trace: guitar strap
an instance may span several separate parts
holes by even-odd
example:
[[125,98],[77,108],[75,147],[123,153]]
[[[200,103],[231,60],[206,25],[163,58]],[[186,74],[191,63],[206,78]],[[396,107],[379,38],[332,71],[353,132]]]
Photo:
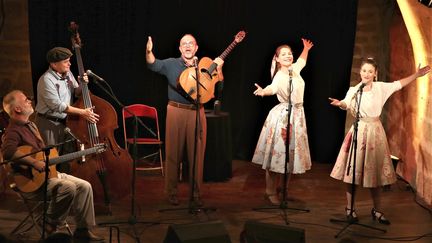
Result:
[[[191,96],[187,94],[181,86],[179,82],[179,79],[181,75],[181,73],[180,74],[177,78],[177,86],[175,86],[171,84],[168,82],[168,85],[175,91],[180,95],[186,99],[193,104],[195,103],[195,101]],[[188,69],[186,68],[193,67],[193,65],[189,65],[182,57],[181,59],[185,67],[186,67],[182,72],[183,72]]]
[[[176,87],[173,85],[169,83],[167,84],[175,91],[183,97],[189,101],[193,104],[195,103],[195,100],[189,95],[180,87]],[[179,84],[178,86],[180,86]]]

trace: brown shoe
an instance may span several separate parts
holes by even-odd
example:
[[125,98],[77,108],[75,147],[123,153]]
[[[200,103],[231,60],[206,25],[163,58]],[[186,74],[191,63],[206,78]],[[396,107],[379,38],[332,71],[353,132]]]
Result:
[[280,205],[281,203],[279,199],[277,194],[267,194],[267,192],[264,196],[265,199],[269,202],[270,202],[271,205]]
[[97,235],[88,229],[87,228],[84,228],[80,229],[76,229],[73,235],[74,238],[79,240],[88,241],[100,241],[98,242],[104,241],[104,238],[100,236]]
[[[49,223],[50,222],[45,222],[45,233],[47,236],[52,234],[57,231],[57,225]],[[41,232],[43,228],[43,222],[41,219],[38,223],[39,228],[40,226]]]
[[168,201],[171,205],[175,206],[179,205],[179,201],[176,195],[169,195],[168,197]]

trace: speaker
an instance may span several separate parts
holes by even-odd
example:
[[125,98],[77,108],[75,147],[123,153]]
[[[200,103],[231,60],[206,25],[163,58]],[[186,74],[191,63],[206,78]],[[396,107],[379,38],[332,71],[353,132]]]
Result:
[[297,228],[285,225],[281,225],[271,224],[254,221],[249,220],[245,222],[244,230],[241,236],[242,242],[253,243],[305,243],[305,229]]
[[187,224],[175,225],[170,225],[165,236],[164,243],[200,243],[204,242],[209,243],[231,243],[231,241],[227,231],[221,221],[210,221],[206,222],[203,222]]

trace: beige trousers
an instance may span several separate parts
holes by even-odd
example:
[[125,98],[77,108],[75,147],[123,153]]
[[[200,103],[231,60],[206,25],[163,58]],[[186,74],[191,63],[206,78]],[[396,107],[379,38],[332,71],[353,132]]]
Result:
[[[165,192],[169,195],[176,195],[177,193],[179,163],[183,160],[184,151],[186,151],[189,164],[189,184],[192,180],[195,145],[196,110],[180,108],[169,105],[167,106],[166,129],[165,147],[166,157],[166,161]],[[198,140],[197,138],[195,175],[194,192],[194,197],[199,197],[203,178],[203,163],[206,143],[207,125],[204,109],[202,106],[199,111],[199,122],[197,132]]]

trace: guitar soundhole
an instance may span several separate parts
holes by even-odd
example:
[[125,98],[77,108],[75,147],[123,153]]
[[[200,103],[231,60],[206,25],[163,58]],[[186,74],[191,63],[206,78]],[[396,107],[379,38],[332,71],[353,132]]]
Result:
[[192,87],[187,94],[190,96],[191,96],[196,92],[194,88],[193,90]]

